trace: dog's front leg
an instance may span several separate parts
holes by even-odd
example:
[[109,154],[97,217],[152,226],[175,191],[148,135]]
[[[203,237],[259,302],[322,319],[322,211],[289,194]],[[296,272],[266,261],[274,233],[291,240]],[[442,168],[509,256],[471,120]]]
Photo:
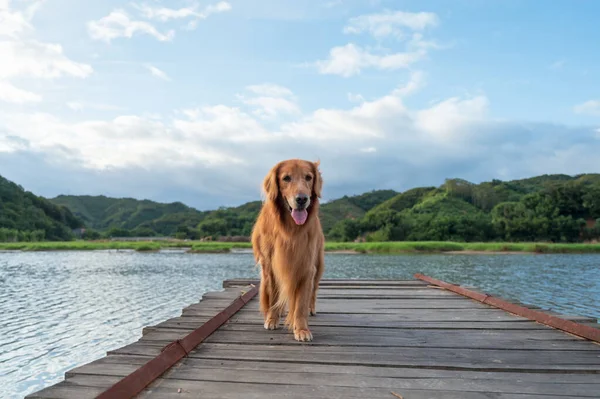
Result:
[[313,337],[308,325],[308,316],[313,288],[313,277],[311,276],[308,278],[304,279],[302,283],[297,289],[296,294],[293,319],[294,333],[295,339],[298,341],[312,341]]
[[274,330],[279,327],[279,323],[281,310],[275,307],[278,295],[274,278],[270,272],[263,269],[262,275],[262,279],[260,287],[260,305],[261,313],[263,313],[265,319],[264,328],[268,330]]

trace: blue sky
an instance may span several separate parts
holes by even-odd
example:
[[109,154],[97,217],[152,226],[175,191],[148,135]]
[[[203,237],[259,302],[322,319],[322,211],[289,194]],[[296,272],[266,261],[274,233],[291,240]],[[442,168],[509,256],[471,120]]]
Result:
[[184,202],[201,209],[237,204],[260,198],[260,182],[272,164],[284,158],[320,159],[325,180],[325,200],[385,187],[402,190],[417,186],[441,184],[446,177],[461,177],[474,181],[518,178],[547,173],[600,172],[600,54],[596,49],[600,36],[594,16],[600,12],[600,4],[593,1],[387,1],[381,0],[157,1],[0,0],[0,59],[7,61],[0,64],[0,174],[39,194],[99,194]]

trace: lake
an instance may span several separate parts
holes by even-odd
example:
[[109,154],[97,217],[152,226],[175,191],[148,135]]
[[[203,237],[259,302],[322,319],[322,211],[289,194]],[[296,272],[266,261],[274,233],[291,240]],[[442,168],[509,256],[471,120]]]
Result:
[[[180,315],[182,308],[199,300],[204,292],[221,289],[223,280],[238,277],[258,278],[251,254],[187,254],[176,251],[149,253],[97,251],[82,252],[0,253],[0,398],[19,398],[62,380],[66,371],[104,356],[107,351],[137,340],[141,335],[142,328]],[[450,282],[473,286],[493,294],[564,313],[600,318],[600,255],[373,255],[327,254],[325,278],[411,279],[416,271]]]

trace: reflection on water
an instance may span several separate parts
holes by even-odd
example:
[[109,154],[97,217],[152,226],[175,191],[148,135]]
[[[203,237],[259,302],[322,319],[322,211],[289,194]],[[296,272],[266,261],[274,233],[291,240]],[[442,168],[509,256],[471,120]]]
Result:
[[[175,253],[81,252],[48,252],[44,253],[0,253],[0,398],[18,398],[62,380],[67,370],[104,356],[107,351],[137,340],[143,327],[180,315],[182,308],[198,300],[206,291],[219,290],[224,279],[242,277],[259,277],[250,254],[196,255]],[[411,279],[417,271],[442,280],[476,287],[489,293],[569,314],[575,314],[600,318],[600,255],[408,255],[396,256],[327,254],[325,278]]]

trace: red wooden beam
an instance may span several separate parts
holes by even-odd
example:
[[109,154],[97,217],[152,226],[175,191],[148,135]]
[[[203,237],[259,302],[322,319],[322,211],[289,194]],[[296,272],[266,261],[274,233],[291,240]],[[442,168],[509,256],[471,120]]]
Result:
[[570,333],[596,342],[600,342],[600,329],[591,327],[539,311],[534,310],[508,302],[502,299],[487,294],[481,293],[461,287],[455,284],[449,283],[418,273],[414,277],[429,283],[470,298],[480,302],[532,320],[551,327],[565,331]]
[[174,365],[214,332],[252,299],[257,294],[258,290],[257,286],[253,286],[250,290],[239,297],[235,300],[226,308],[207,322],[187,335],[183,338],[172,342],[164,347],[161,353],[130,374],[123,378],[96,397],[98,399],[128,399],[137,395],[147,386],[162,375],[167,370]]

